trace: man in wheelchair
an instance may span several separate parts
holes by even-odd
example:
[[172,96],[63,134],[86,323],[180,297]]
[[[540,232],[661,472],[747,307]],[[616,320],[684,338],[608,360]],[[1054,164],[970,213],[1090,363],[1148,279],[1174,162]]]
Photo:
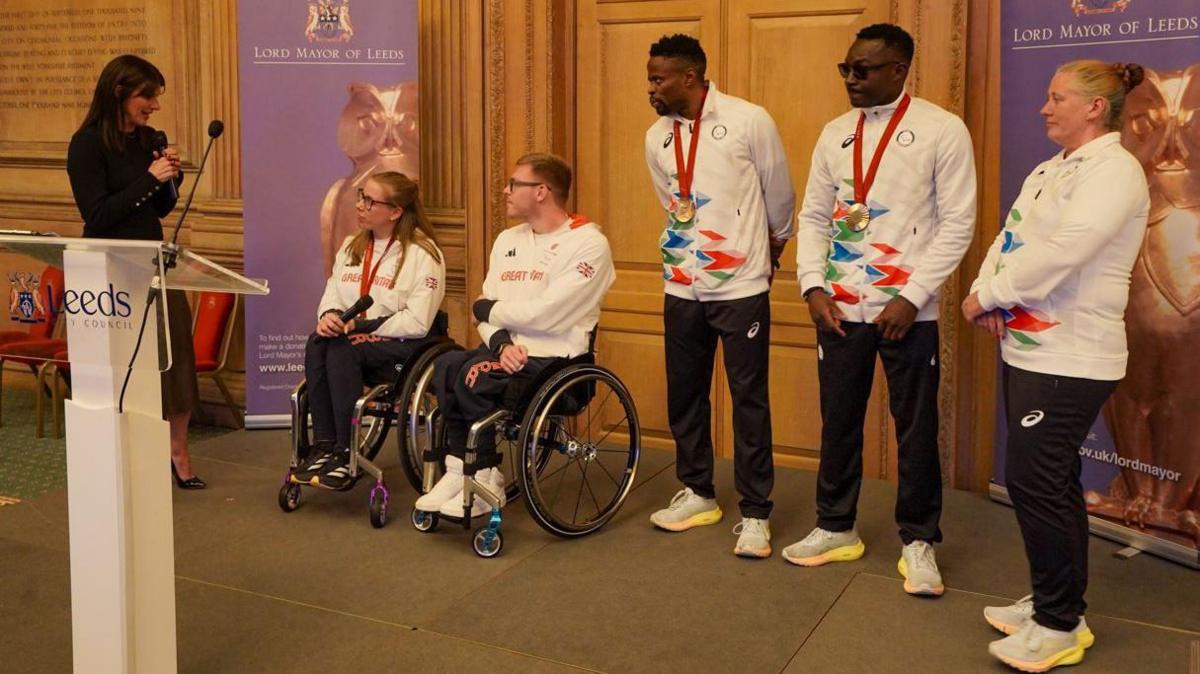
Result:
[[[445,473],[429,492],[418,499],[415,509],[459,518],[463,515],[464,457],[469,426],[490,413],[554,362],[589,352],[589,336],[599,320],[601,300],[615,278],[609,243],[596,224],[566,211],[572,177],[571,167],[555,155],[535,153],[519,158],[505,190],[508,216],[526,221],[501,233],[494,243],[482,294],[473,304],[473,314],[483,345],[472,351],[452,351],[436,359],[432,385],[445,422]],[[477,438],[475,479],[503,504],[506,491],[493,427]],[[472,518],[490,511],[486,503],[476,495],[472,503]]]

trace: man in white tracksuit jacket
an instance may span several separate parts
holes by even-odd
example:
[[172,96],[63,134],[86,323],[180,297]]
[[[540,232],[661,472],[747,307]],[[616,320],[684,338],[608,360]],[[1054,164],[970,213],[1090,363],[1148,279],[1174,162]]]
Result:
[[863,426],[878,355],[886,372],[890,410],[897,430],[899,481],[895,515],[903,545],[898,566],[909,594],[940,595],[944,589],[931,544],[940,541],[941,479],[938,449],[939,289],[959,263],[973,236],[976,204],[976,179],[971,141],[963,120],[933,104],[905,93],[904,85],[914,48],[911,36],[895,25],[879,24],[862,28],[839,69],[854,109],[827,123],[815,147],[804,200],[798,219],[797,271],[802,292],[818,330],[818,369],[823,427],[817,493],[817,524],[805,539],[784,549],[785,560],[803,566],[858,559],[866,549],[855,530],[858,496],[862,479]]
[[763,557],[771,555],[768,519],[772,506],[773,468],[768,379],[770,328],[769,287],[784,245],[793,234],[792,216],[795,196],[782,143],[774,121],[764,108],[721,92],[705,77],[706,57],[697,39],[686,35],[665,36],[651,47],[648,71],[650,101],[661,116],[645,133],[646,160],[657,196],[667,212],[667,225],[659,241],[665,284],[664,318],[669,420],[677,451],[677,475],[683,486],[668,507],[653,514],[650,520],[658,527],[676,532],[721,520],[722,513],[715,499],[709,396],[717,339],[721,339],[733,405],[735,480],[742,520],[734,529],[740,535],[733,551],[740,556]]

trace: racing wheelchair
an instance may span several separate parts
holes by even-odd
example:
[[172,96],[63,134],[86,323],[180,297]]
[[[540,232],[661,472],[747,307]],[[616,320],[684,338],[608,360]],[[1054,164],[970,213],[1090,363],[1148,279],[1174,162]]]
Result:
[[[434,532],[441,519],[451,520],[470,531],[472,498],[477,495],[491,508],[486,524],[475,529],[471,540],[475,554],[487,558],[497,556],[503,547],[501,502],[475,480],[477,451],[482,432],[495,428],[497,449],[505,459],[509,480],[505,490],[509,503],[521,494],[530,516],[547,532],[567,539],[596,532],[619,511],[634,484],[641,446],[640,427],[632,396],[615,374],[594,362],[594,331],[588,353],[552,364],[532,379],[512,378],[499,409],[469,426],[463,469],[464,486],[461,518],[413,509],[410,521],[419,532]],[[419,491],[427,494],[440,476],[445,438],[443,421],[430,388],[433,373],[431,368],[414,379],[414,386],[405,402],[407,413],[408,460],[420,460],[422,467]]]
[[[356,402],[351,422],[352,434],[349,468],[352,479],[342,491],[351,491],[363,475],[371,475],[376,481],[368,497],[370,522],[376,529],[386,525],[390,493],[382,471],[374,462],[394,423],[397,427],[401,467],[410,485],[419,490],[422,483],[421,450],[412,449],[415,438],[405,432],[414,425],[407,423],[407,406],[403,403],[410,398],[421,377],[429,378],[432,374],[432,363],[437,356],[457,347],[448,336],[448,320],[445,312],[439,311],[428,334],[407,358],[388,367],[372,369],[364,373],[364,381],[369,388]],[[306,382],[302,381],[291,393],[291,455],[289,468],[278,493],[278,505],[285,512],[293,512],[300,504],[302,488],[309,485],[293,480],[293,473],[313,459],[314,442],[310,432],[309,403]]]

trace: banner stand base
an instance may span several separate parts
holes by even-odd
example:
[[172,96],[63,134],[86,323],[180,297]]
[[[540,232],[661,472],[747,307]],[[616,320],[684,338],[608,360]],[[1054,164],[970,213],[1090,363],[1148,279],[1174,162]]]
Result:
[[[1089,515],[1089,529],[1092,534],[1123,544],[1138,551],[1143,551],[1193,569],[1200,570],[1200,551],[1152,536],[1143,534],[1117,523]],[[1005,487],[992,482],[989,485],[989,495],[992,500],[1011,506],[1012,502]],[[1126,558],[1134,555],[1119,555]]]
[[279,429],[289,429],[291,426],[291,416],[288,414],[276,414],[272,415],[246,415],[244,424],[245,429],[250,430]]

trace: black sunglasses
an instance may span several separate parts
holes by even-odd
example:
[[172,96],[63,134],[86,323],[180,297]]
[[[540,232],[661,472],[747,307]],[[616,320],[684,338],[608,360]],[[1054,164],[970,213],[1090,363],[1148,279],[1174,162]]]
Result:
[[885,63],[875,64],[849,64],[844,62],[837,64],[838,71],[842,78],[847,78],[852,72],[856,80],[862,80],[867,78],[870,72],[892,65],[903,63],[899,61],[890,61]]

